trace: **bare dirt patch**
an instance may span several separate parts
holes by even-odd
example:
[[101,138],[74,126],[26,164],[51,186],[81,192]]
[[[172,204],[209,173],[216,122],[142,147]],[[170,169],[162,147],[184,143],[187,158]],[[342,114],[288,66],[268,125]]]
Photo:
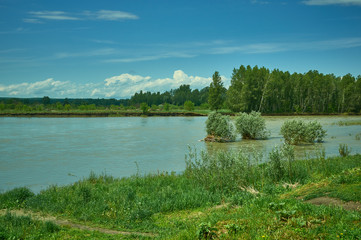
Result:
[[28,210],[21,209],[11,210],[5,209],[1,209],[0,211],[0,215],[4,215],[8,212],[16,216],[28,216],[35,220],[42,221],[49,221],[53,222],[58,225],[84,230],[91,231],[97,231],[103,233],[114,235],[136,235],[148,237],[154,237],[158,235],[151,233],[132,232],[129,232],[114,230],[98,227],[94,227],[81,224],[75,223],[71,221],[63,219],[57,219],[56,217],[37,212],[33,212]]
[[347,210],[354,210],[361,211],[361,203],[359,202],[352,202],[354,201],[347,202],[340,200],[341,199],[327,197],[323,196],[325,197],[320,197],[312,199],[306,201],[304,202],[310,203],[314,205],[320,205],[335,206],[339,206]]

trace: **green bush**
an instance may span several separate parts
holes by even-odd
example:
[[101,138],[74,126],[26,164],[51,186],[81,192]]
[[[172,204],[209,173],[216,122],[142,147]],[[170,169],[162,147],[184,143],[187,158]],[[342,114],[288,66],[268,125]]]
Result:
[[213,136],[215,141],[224,142],[233,141],[235,140],[234,127],[230,120],[229,116],[223,116],[222,114],[213,112],[215,113],[210,113],[206,122],[206,129],[208,136]]
[[154,111],[156,111],[158,108],[158,106],[154,104],[151,105],[151,110]]
[[281,128],[281,133],[285,139],[285,143],[296,145],[302,143],[314,143],[315,141],[320,142],[322,142],[324,137],[326,136],[326,132],[322,127],[320,123],[316,121],[312,121],[307,123],[301,120],[291,120],[284,122],[284,123]]
[[140,109],[141,109],[143,114],[144,114],[148,113],[149,107],[147,103],[144,102],[140,104]]
[[170,104],[168,103],[164,103],[163,108],[164,111],[169,111],[170,107]]
[[2,194],[0,194],[0,208],[13,208],[22,207],[26,201],[27,200],[35,195],[32,191],[25,187],[18,187],[20,188],[15,188]]
[[184,104],[184,109],[188,111],[193,111],[195,107],[194,108],[194,103],[193,102],[188,100],[188,102],[187,100]]
[[236,124],[237,132],[238,132],[242,135],[243,139],[265,139],[269,136],[269,132],[267,132],[265,123],[265,119],[261,117],[261,113],[253,111],[249,114],[245,113],[241,113],[236,119]]

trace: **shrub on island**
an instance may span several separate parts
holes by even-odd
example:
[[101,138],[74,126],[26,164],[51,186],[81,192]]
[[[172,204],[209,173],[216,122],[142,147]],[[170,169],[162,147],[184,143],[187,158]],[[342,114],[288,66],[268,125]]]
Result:
[[268,138],[269,134],[270,133],[266,130],[265,119],[261,117],[261,113],[253,111],[249,114],[245,113],[240,113],[240,114],[236,119],[236,124],[237,132],[241,134],[243,139],[264,139]]
[[295,145],[303,143],[314,143],[315,141],[320,142],[322,142],[324,137],[326,136],[326,132],[322,127],[320,123],[316,121],[312,121],[307,123],[301,120],[287,120],[289,121],[285,121],[281,128],[281,133],[285,139],[285,142],[289,144]]
[[209,114],[208,118],[206,122],[206,129],[208,136],[204,139],[205,141],[216,142],[230,142],[235,140],[234,127],[230,120],[229,116],[223,116],[222,114],[214,112],[214,113]]

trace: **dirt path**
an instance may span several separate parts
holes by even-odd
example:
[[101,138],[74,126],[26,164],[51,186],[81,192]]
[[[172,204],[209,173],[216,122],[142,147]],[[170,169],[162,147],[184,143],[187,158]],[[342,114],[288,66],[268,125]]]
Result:
[[355,202],[351,201],[349,202],[345,202],[339,199],[327,197],[328,196],[323,196],[325,197],[320,197],[312,199],[306,201],[304,202],[310,203],[316,205],[321,205],[336,206],[340,206],[347,210],[356,210],[360,211],[361,209],[361,203],[359,202]]
[[68,220],[58,219],[56,217],[48,215],[43,214],[38,212],[34,212],[27,210],[21,209],[13,210],[1,209],[0,211],[0,215],[4,215],[8,212],[9,212],[13,215],[18,216],[30,216],[32,219],[42,221],[49,221],[53,222],[58,225],[63,226],[67,226],[73,228],[84,230],[93,231],[97,231],[103,233],[115,235],[119,234],[120,235],[136,235],[148,237],[155,237],[158,235],[153,233],[131,232],[120,231],[97,227],[93,227],[85,225],[72,222]]

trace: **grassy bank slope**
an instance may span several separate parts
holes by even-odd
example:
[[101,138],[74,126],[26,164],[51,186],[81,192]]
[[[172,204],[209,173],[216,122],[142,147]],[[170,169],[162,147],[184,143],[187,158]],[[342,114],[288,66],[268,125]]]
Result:
[[[36,195],[23,187],[0,194],[0,209],[25,209],[54,216],[84,225],[135,233],[131,235],[113,235],[106,233],[80,230],[28,217],[18,216],[9,213],[0,217],[0,238],[70,238],[86,239],[141,238],[180,239],[332,239],[340,238],[361,239],[361,212],[359,208],[361,199],[361,155],[345,157],[323,158],[299,161],[292,158],[292,151],[286,148],[274,149],[270,156],[270,162],[265,164],[257,164],[258,156],[247,156],[240,152],[219,152],[212,155],[191,151],[187,159],[187,167],[183,174],[164,173],[119,179],[108,176],[97,176],[92,174],[86,179],[64,187],[52,187]],[[315,206],[306,201],[321,197],[336,200],[337,206]],[[352,203],[354,207],[349,210],[342,208],[344,202]],[[137,233],[151,233],[145,236]]]

